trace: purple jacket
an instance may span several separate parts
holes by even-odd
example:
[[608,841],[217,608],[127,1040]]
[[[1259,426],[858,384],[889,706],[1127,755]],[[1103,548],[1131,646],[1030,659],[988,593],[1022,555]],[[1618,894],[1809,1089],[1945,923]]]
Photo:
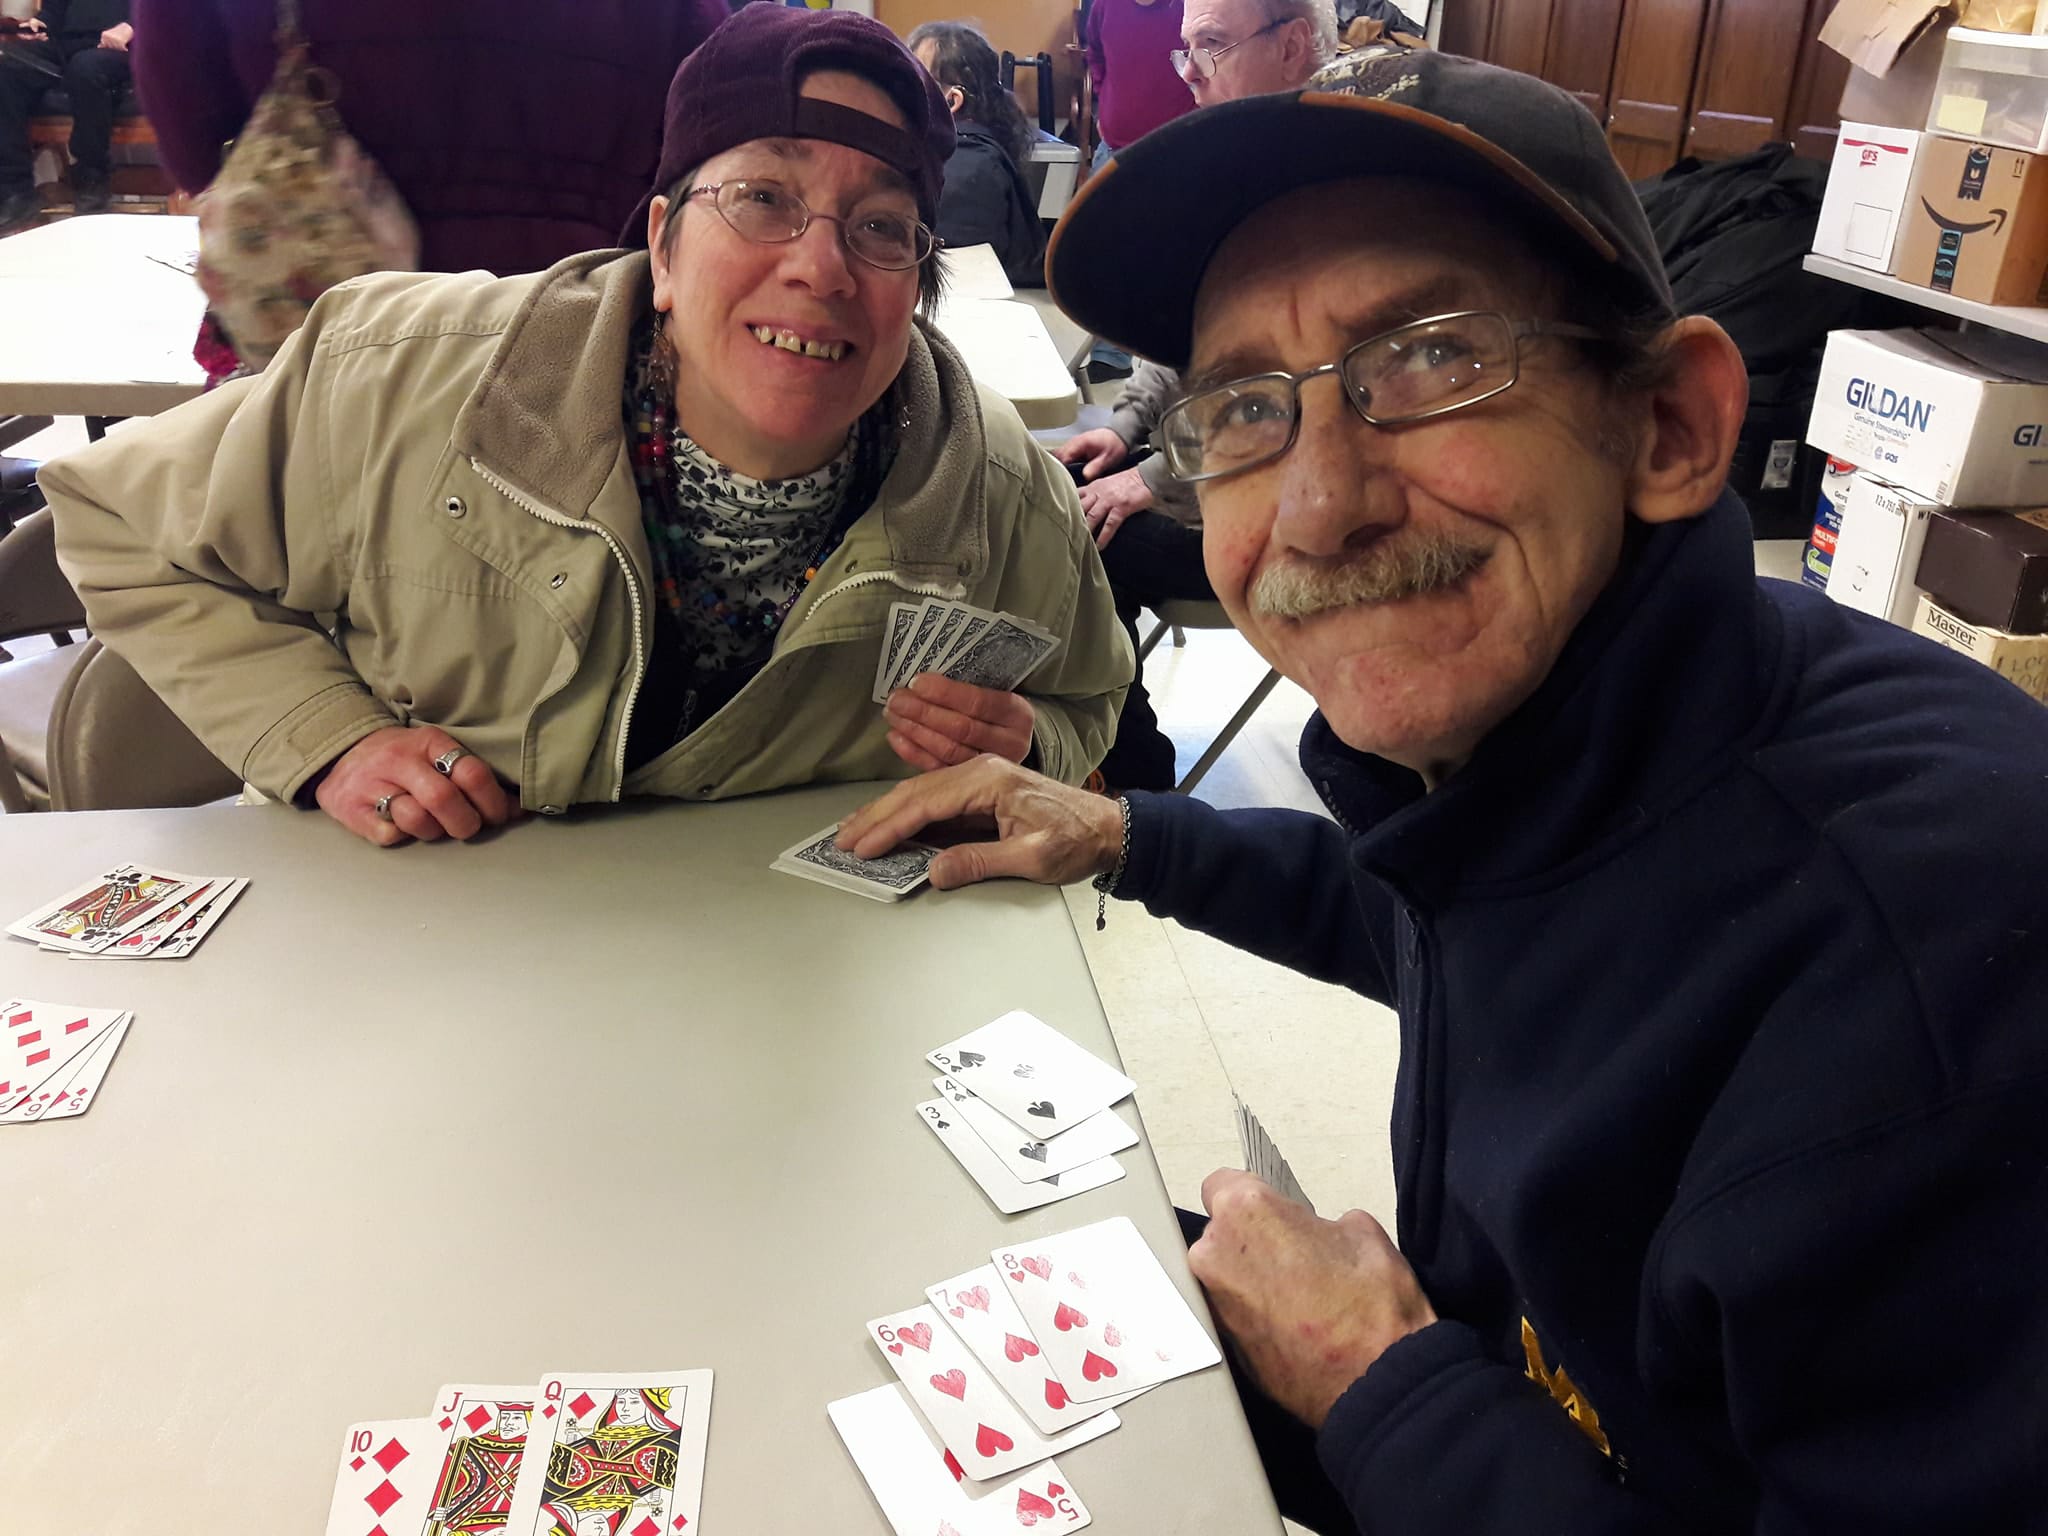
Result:
[[[341,121],[385,169],[420,225],[423,268],[437,272],[482,268],[503,275],[539,270],[572,253],[616,245],[619,227],[646,191],[657,167],[666,90],[680,62],[728,13],[722,0],[301,0],[302,22],[315,62],[338,77]],[[133,69],[167,171],[189,192],[208,185],[275,68],[273,0],[134,0]]]

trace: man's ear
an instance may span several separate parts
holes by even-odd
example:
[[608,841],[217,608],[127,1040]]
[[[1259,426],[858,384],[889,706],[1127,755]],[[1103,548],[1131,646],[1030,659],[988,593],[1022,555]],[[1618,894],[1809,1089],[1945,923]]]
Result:
[[1299,26],[1288,26],[1282,35],[1282,44],[1285,51],[1284,61],[1290,78],[1297,76],[1306,77],[1314,69],[1312,25],[1304,18],[1291,18],[1299,22]]
[[669,202],[667,197],[658,195],[653,198],[649,209],[647,238],[651,261],[653,288],[653,307],[658,312],[671,308],[672,297],[669,291],[670,261],[663,234]]
[[1650,392],[1649,409],[1631,467],[1627,505],[1634,516],[1647,523],[1670,522],[1697,515],[1712,505],[1725,487],[1748,401],[1746,365],[1733,341],[1715,321],[1695,315],[1676,321],[1663,335],[1667,380]]

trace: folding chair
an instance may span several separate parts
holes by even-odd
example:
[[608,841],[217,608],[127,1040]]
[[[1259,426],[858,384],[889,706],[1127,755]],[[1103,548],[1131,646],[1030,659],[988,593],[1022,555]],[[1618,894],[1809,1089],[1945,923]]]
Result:
[[[1175,647],[1184,646],[1186,629],[1211,630],[1234,628],[1223,606],[1216,601],[1181,600],[1164,602],[1154,610],[1160,622],[1140,643],[1139,661],[1146,659],[1170,630]],[[1175,788],[1175,793],[1190,794],[1281,680],[1279,673],[1270,667],[1233,716]]]
[[58,648],[36,655],[14,659],[0,647],[0,808],[16,813],[48,806],[47,727],[53,705],[79,655],[68,631],[86,626],[84,607],[56,563],[52,514],[43,508],[24,517],[13,531],[0,538],[0,642],[47,634]]

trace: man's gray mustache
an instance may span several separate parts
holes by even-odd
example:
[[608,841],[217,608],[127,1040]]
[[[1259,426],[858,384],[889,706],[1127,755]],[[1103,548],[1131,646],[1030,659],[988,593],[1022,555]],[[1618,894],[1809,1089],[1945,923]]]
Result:
[[1299,558],[1266,568],[1255,578],[1248,595],[1253,612],[1283,619],[1302,619],[1333,609],[1380,604],[1430,592],[1456,584],[1484,564],[1491,550],[1444,534],[1379,541],[1361,552],[1333,560],[1313,561]]

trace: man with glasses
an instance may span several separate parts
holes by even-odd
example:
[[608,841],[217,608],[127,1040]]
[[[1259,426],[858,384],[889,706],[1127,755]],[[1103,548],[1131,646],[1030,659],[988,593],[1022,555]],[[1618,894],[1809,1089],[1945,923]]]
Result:
[[1134,794],[1111,804],[988,760],[903,786],[848,822],[841,843],[872,856],[933,819],[992,814],[1000,835],[933,862],[939,888],[1000,875],[1098,884],[1155,912],[1394,1006],[1402,1035],[1392,1127],[1399,1247],[1363,1212],[1325,1221],[1236,1170],[1211,1174],[1190,1261],[1227,1336],[1282,1509],[1321,1532],[2001,1532],[2039,1529],[2048,1456],[2048,1236],[2048,713],[1989,670],[1794,585],[1754,578],[1747,516],[1724,484],[1745,401],[1742,360],[1712,321],[1677,317],[1645,216],[1587,112],[1559,89],[1465,59],[1414,53],[1360,69],[1349,90],[1264,97],[1197,114],[1125,157],[1068,211],[1048,260],[1052,291],[1081,323],[1183,369],[1185,396],[1161,423],[1169,460],[1201,493],[1207,568],[1226,607],[1258,649],[1317,699],[1301,762],[1335,819]]
[[[1056,450],[1063,461],[1079,468],[1081,508],[1100,548],[1122,622],[1136,652],[1138,615],[1167,601],[1214,600],[1201,560],[1200,511],[1192,490],[1178,481],[1158,452],[1127,468],[1129,456],[1152,441],[1163,409],[1179,394],[1177,374],[1156,362],[1140,358],[1113,404],[1110,425],[1079,433]],[[1191,0],[1182,30],[1183,47],[1170,57],[1200,107],[1301,86],[1335,54],[1337,31],[1332,0],[1281,0],[1270,15],[1263,0]],[[1178,779],[1174,745],[1160,728],[1144,687],[1141,670],[1125,697],[1116,740],[1101,767],[1101,779],[1116,789],[1171,789]]]

